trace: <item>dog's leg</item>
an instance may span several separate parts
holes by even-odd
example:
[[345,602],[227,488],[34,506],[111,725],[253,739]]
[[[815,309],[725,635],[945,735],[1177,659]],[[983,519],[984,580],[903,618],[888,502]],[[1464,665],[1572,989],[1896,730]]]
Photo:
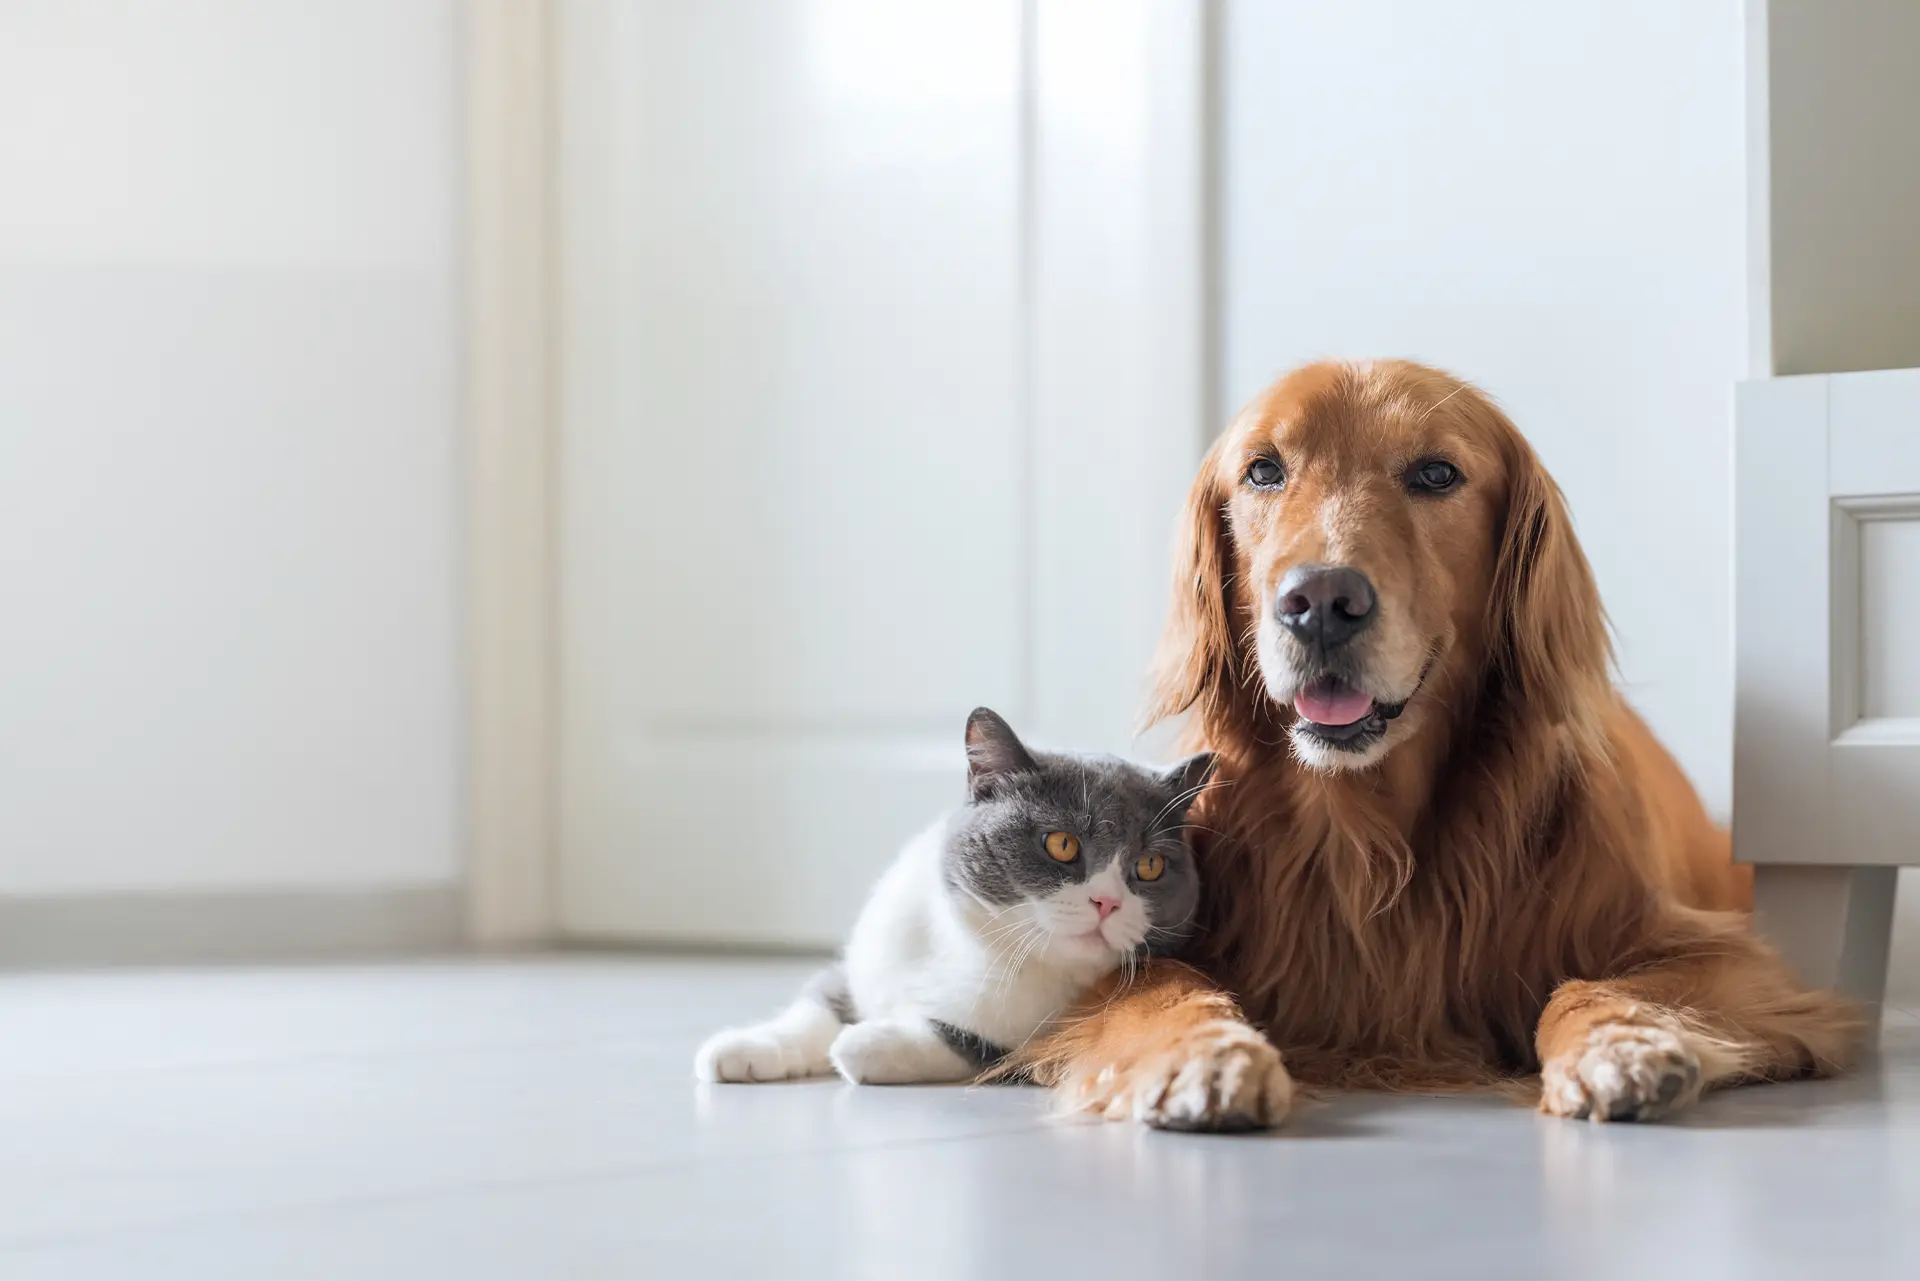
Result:
[[1137,1120],[1166,1129],[1225,1131],[1265,1128],[1281,1123],[1291,1106],[1293,1087],[1277,1049],[1244,1019],[1234,1001],[1189,966],[1165,960],[1149,962],[1129,983],[1115,976],[1062,1017],[1054,1031],[1010,1055],[999,1071],[1026,1074],[1039,1083],[1054,1086],[1064,1108],[1108,1119]]
[[1542,1112],[1599,1121],[1654,1119],[1693,1102],[1703,1089],[1722,1084],[1831,1073],[1849,1065],[1857,1053],[1863,1028],[1859,1008],[1837,994],[1806,989],[1743,919],[1698,914],[1667,957],[1639,964],[1617,979],[1566,982],[1554,992],[1539,1021],[1536,1044],[1542,1067]]

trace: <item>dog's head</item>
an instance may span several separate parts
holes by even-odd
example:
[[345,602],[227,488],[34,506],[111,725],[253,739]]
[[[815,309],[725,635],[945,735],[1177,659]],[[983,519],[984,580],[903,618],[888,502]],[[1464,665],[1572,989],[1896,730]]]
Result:
[[1609,641],[1591,573],[1572,533],[1561,494],[1510,421],[1481,392],[1445,374],[1408,361],[1312,364],[1284,377],[1243,411],[1206,457],[1187,506],[1172,615],[1159,662],[1157,711],[1164,716],[1198,705],[1215,738],[1226,722],[1275,721],[1285,726],[1295,754],[1309,767],[1331,771],[1373,765],[1440,715],[1496,695],[1527,714],[1563,721],[1580,719],[1608,683]]

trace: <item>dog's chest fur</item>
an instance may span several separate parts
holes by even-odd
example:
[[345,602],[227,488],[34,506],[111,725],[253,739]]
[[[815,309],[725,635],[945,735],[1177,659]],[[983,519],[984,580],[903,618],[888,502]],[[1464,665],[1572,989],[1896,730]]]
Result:
[[[1249,837],[1210,840],[1204,873],[1207,966],[1285,1053],[1294,1075],[1316,1083],[1409,1087],[1475,1084],[1537,1070],[1532,1034],[1547,999],[1560,983],[1592,967],[1606,946],[1574,937],[1562,907],[1570,887],[1555,885],[1552,869],[1468,858],[1469,851],[1365,845],[1329,828],[1314,832],[1306,815],[1257,824]],[[1210,816],[1231,832],[1232,814]]]

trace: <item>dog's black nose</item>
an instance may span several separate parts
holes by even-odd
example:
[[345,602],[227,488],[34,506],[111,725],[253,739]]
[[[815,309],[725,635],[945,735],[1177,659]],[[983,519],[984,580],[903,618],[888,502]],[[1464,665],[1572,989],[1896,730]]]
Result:
[[1341,566],[1307,565],[1293,568],[1282,580],[1277,593],[1276,613],[1279,622],[1299,641],[1331,651],[1366,629],[1375,616],[1375,595],[1369,579],[1357,569]]

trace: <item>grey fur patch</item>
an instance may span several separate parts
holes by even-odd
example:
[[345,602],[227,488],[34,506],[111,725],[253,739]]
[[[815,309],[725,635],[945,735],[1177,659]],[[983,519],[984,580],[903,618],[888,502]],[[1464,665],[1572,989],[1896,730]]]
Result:
[[932,1026],[944,1042],[977,1072],[984,1071],[1006,1057],[1007,1051],[978,1034],[938,1020],[932,1020]]

